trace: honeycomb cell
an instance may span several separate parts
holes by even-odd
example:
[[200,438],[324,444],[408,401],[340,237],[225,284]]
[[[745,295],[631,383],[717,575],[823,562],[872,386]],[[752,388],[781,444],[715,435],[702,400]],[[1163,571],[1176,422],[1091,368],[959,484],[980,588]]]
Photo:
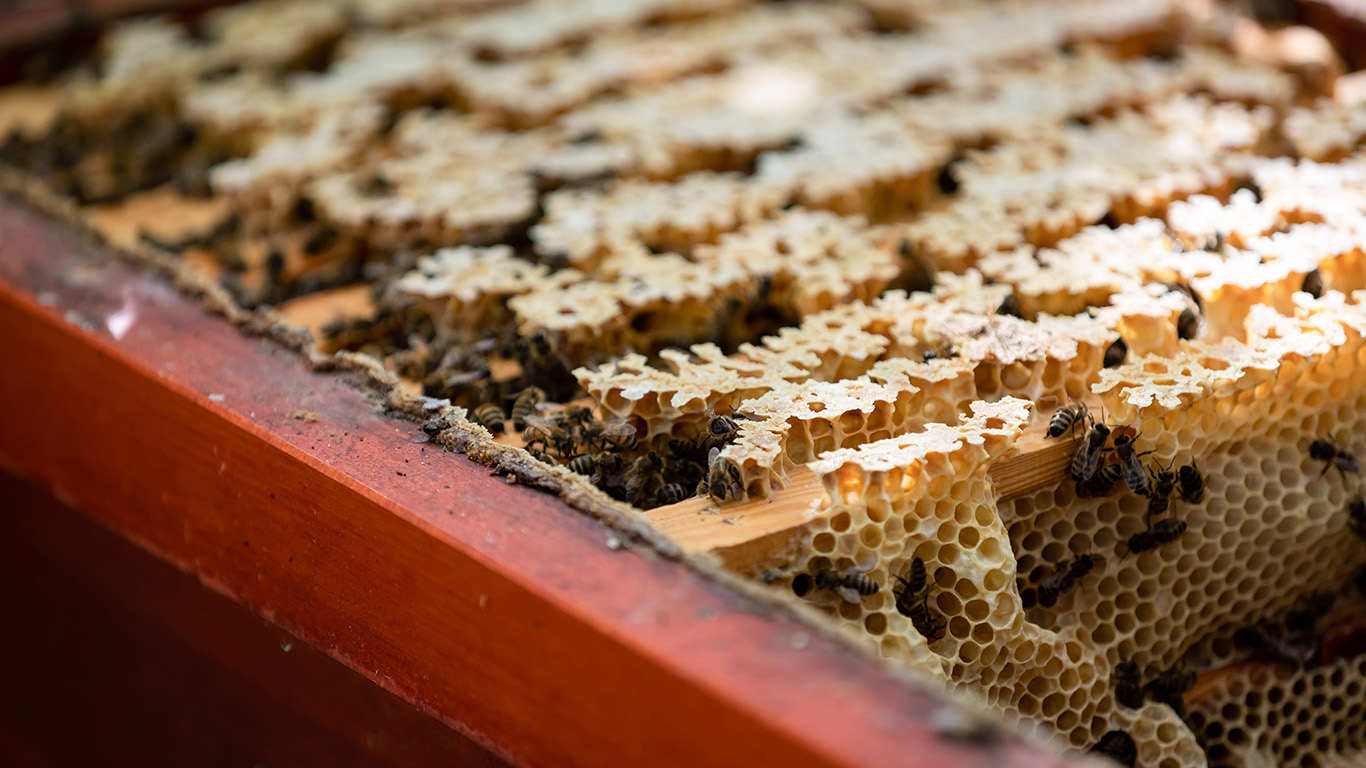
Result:
[[872,613],[864,618],[864,628],[870,634],[875,636],[882,635],[887,629],[887,621],[885,615],[878,613]]
[[830,528],[837,533],[841,533],[848,530],[852,523],[852,519],[848,512],[841,512],[830,517],[829,522]]

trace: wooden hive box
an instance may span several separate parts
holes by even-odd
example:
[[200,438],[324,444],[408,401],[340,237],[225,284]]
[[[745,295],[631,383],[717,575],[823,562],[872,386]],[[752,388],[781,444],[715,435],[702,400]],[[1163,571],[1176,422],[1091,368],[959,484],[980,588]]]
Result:
[[[1366,340],[1366,116],[1326,42],[1306,28],[1268,31],[1200,4],[1069,0],[1050,5],[907,2],[752,4],[738,0],[593,2],[566,13],[559,0],[340,5],[292,0],[146,19],[111,27],[92,54],[99,70],[67,69],[52,83],[0,88],[0,157],[0,389],[12,411],[0,424],[0,464],[414,705],[499,759],[518,764],[705,765],[1062,764],[1095,747],[1145,767],[1359,758],[1366,608],[1359,436]],[[63,27],[60,8],[36,4],[3,28],[11,71],[40,61],[14,44]],[[1049,417],[1074,408],[1076,427]]]

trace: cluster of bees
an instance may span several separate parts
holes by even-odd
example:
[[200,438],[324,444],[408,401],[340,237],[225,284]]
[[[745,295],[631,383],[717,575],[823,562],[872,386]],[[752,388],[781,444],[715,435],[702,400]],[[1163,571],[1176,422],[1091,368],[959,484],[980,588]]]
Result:
[[[1169,512],[1174,494],[1189,503],[1200,503],[1204,494],[1204,479],[1194,462],[1173,472],[1171,465],[1144,467],[1140,458],[1150,452],[1137,452],[1134,446],[1136,435],[1094,420],[1084,404],[1075,402],[1056,411],[1049,422],[1048,436],[1057,439],[1082,424],[1087,429],[1069,466],[1079,499],[1110,495],[1122,481],[1130,492],[1147,497],[1146,528],[1123,543],[1124,556],[1150,551],[1179,539],[1186,533],[1186,521],[1161,517]],[[1319,641],[1314,629],[1319,619],[1331,608],[1335,597],[1331,592],[1308,596],[1286,616],[1282,626],[1244,627],[1234,639],[1261,656],[1305,667],[1319,657]],[[1127,708],[1140,708],[1146,699],[1169,705],[1184,720],[1186,712],[1182,696],[1196,684],[1196,673],[1175,666],[1143,684],[1138,666],[1130,660],[1115,666],[1116,701]],[[1056,567],[1038,589],[1039,604],[1051,606],[1077,586],[1095,564],[1095,557],[1085,553]],[[1360,475],[1360,462],[1346,450],[1328,440],[1314,440],[1309,447],[1310,458],[1324,462],[1323,475],[1332,467],[1344,475]],[[1092,750],[1131,767],[1137,758],[1132,738],[1123,731],[1109,731]],[[1366,539],[1366,507],[1359,493],[1348,502],[1349,528]]]
[[[929,641],[937,640],[941,636],[946,623],[943,617],[930,612],[929,599],[934,583],[931,573],[922,558],[914,557],[905,567],[902,574],[892,574],[899,584],[894,588],[895,606],[898,613],[910,619],[917,631]],[[816,590],[831,590],[848,602],[859,603],[864,598],[880,591],[881,585],[865,573],[873,564],[844,571],[821,569],[815,575],[799,574],[793,578],[792,589],[797,596],[804,597]]]
[[[903,575],[892,575],[900,584],[894,591],[896,609],[902,615],[910,619],[918,632],[932,641],[940,637],[945,625],[944,619],[933,614],[928,607],[933,581],[923,558],[916,557],[906,565]],[[792,589],[800,598],[816,590],[831,590],[849,602],[858,603],[864,598],[880,591],[881,586],[864,572],[866,567],[843,571],[822,568],[815,575],[799,574],[793,579]]]
[[[671,439],[658,449],[644,450],[633,426],[626,420],[614,417],[600,420],[589,406],[575,404],[559,405],[550,401],[545,390],[532,384],[517,392],[508,410],[492,399],[481,399],[470,411],[470,417],[495,435],[504,433],[509,425],[521,436],[526,450],[537,460],[562,466],[585,477],[614,498],[644,509],[680,502],[695,495],[731,496],[740,494],[738,473],[732,464],[718,459],[720,449],[738,436],[737,416],[710,415],[706,432],[697,439]],[[424,423],[424,431],[431,437],[450,426],[446,419],[436,418]]]
[[[1154,550],[1180,539],[1188,529],[1185,521],[1167,516],[1176,497],[1193,505],[1204,500],[1204,477],[1194,462],[1176,469],[1170,464],[1145,466],[1141,458],[1152,451],[1139,452],[1134,445],[1138,434],[1126,427],[1114,427],[1094,419],[1085,405],[1076,401],[1054,412],[1046,434],[1057,439],[1081,426],[1086,430],[1068,468],[1079,499],[1108,496],[1122,485],[1130,492],[1147,498],[1144,529],[1120,544],[1122,557]],[[1285,618],[1284,627],[1255,627],[1239,631],[1237,641],[1263,656],[1304,665],[1316,659],[1319,649],[1312,629],[1333,604],[1332,593],[1309,596]],[[1117,663],[1114,675],[1118,703],[1136,709],[1149,700],[1168,705],[1183,719],[1186,714],[1183,697],[1196,683],[1196,674],[1177,665],[1144,682],[1134,661]],[[896,611],[910,619],[918,632],[932,642],[940,637],[946,621],[931,611],[929,601],[934,579],[921,557],[910,561],[901,575],[894,574]],[[793,592],[803,597],[817,590],[830,590],[856,604],[882,587],[865,573],[870,567],[858,567],[845,571],[823,569],[814,574],[797,574],[792,583]],[[1036,590],[1039,603],[1048,608],[1078,587],[1098,562],[1092,554],[1082,554],[1058,565]],[[1309,447],[1310,457],[1343,474],[1360,475],[1360,462],[1346,450],[1328,440],[1315,440]],[[1132,767],[1138,754],[1132,736],[1121,730],[1111,730],[1090,751]],[[1351,531],[1366,539],[1366,507],[1359,493],[1347,503]]]
[[[1153,550],[1176,541],[1186,533],[1187,525],[1183,520],[1166,517],[1176,496],[1189,503],[1200,503],[1204,495],[1204,478],[1194,463],[1175,469],[1170,465],[1145,467],[1140,459],[1152,451],[1140,452],[1135,449],[1136,434],[1130,428],[1115,428],[1094,419],[1084,403],[1074,402],[1057,410],[1050,419],[1047,433],[1050,438],[1059,438],[1082,425],[1085,432],[1070,463],[1069,471],[1078,498],[1094,498],[1107,496],[1115,492],[1122,482],[1130,492],[1147,498],[1145,529],[1129,537],[1121,546],[1123,557]],[[1096,566],[1098,557],[1086,552],[1057,565],[1036,589],[1037,602],[1044,607],[1053,606],[1075,589]]]
[[[1184,466],[1174,473],[1169,466],[1150,476],[1138,460],[1145,453],[1135,453],[1132,434],[1117,434],[1113,451],[1117,460],[1101,462],[1111,449],[1106,447],[1112,431],[1108,425],[1094,422],[1083,404],[1075,403],[1054,413],[1049,429],[1049,437],[1060,437],[1080,422],[1091,425],[1086,438],[1072,463],[1072,475],[1077,484],[1077,496],[1088,498],[1110,494],[1122,478],[1132,491],[1149,496],[1148,519],[1165,514],[1175,491],[1188,501],[1199,502],[1203,496],[1203,479],[1195,465]],[[943,616],[935,616],[929,609],[929,598],[933,581],[921,557],[910,561],[901,575],[892,575],[899,582],[894,594],[897,611],[911,620],[919,633],[932,642],[941,636],[945,623]],[[865,574],[866,567],[846,571],[822,570],[813,575],[800,573],[793,581],[793,591],[800,597],[817,590],[831,590],[852,603],[879,591],[881,586]],[[1040,601],[1049,606],[1070,592],[1095,565],[1095,559],[1087,553],[1058,566],[1039,589]],[[1127,541],[1129,553],[1143,552],[1176,540],[1187,530],[1185,521],[1162,519]],[[1195,338],[1202,321],[1202,305],[1197,293],[1178,283],[1172,287],[1188,296],[1190,304],[1178,320],[1178,334],[1184,339]],[[1121,337],[1106,348],[1104,367],[1114,368],[1126,362],[1128,347]],[[1013,294],[1005,298],[994,314],[1023,317],[1019,299]],[[949,351],[931,350],[924,353],[923,361],[953,356]]]
[[[1058,438],[1081,425],[1086,426],[1086,432],[1070,464],[1070,472],[1078,498],[1093,498],[1111,495],[1122,480],[1129,491],[1148,499],[1145,517],[1146,529],[1130,537],[1126,543],[1127,555],[1146,552],[1179,539],[1186,532],[1186,522],[1167,518],[1152,522],[1170,511],[1173,495],[1177,494],[1188,503],[1200,503],[1204,494],[1204,479],[1194,462],[1173,471],[1172,466],[1144,467],[1140,459],[1152,451],[1138,452],[1135,448],[1136,434],[1127,428],[1114,428],[1093,418],[1084,404],[1075,402],[1057,410],[1049,422],[1048,437]],[[1060,583],[1045,583],[1042,595],[1060,599],[1089,567],[1079,574],[1075,560],[1071,567],[1054,574]]]
[[1184,718],[1185,710],[1182,695],[1193,687],[1196,681],[1195,673],[1177,666],[1163,671],[1144,684],[1138,666],[1134,661],[1124,661],[1115,665],[1112,679],[1115,683],[1116,699],[1122,706],[1134,709],[1141,708],[1146,698],[1169,706]]
[[57,193],[75,198],[82,204],[116,203],[136,193],[172,182],[182,195],[203,197],[210,195],[209,168],[227,157],[199,140],[193,128],[173,113],[149,107],[122,115],[105,124],[90,125],[65,112],[58,114],[45,136],[30,139],[16,128],[0,142],[0,163],[40,180]]

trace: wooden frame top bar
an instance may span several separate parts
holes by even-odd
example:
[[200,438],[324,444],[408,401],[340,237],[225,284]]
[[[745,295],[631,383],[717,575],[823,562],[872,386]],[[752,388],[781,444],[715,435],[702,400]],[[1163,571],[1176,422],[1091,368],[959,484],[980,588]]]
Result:
[[68,227],[12,200],[0,197],[0,392],[9,411],[0,422],[0,463],[53,489],[59,497],[512,761],[529,765],[1061,765],[1047,748],[1007,733],[966,740],[943,697],[897,679],[888,668],[780,608],[729,589],[687,567],[635,546],[552,497],[489,475],[488,469],[419,441],[418,425],[379,416],[362,394],[333,377],[308,371],[293,353],[269,341],[250,337]]

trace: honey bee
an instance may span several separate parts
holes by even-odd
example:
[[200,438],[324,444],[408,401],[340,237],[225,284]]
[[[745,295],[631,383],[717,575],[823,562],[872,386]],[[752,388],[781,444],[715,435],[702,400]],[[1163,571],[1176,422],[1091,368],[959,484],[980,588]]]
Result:
[[599,453],[590,454],[586,453],[574,458],[565,465],[572,472],[587,476],[595,474],[597,470]]
[[695,487],[698,481],[706,475],[706,468],[704,464],[689,458],[679,458],[671,454],[665,454],[665,471],[674,483],[690,487]]
[[487,368],[478,368],[474,370],[454,370],[446,368],[428,374],[423,380],[423,393],[427,396],[451,400],[453,404],[472,409],[482,402],[495,399],[492,391],[494,384]]
[[1132,737],[1126,732],[1122,730],[1111,730],[1104,734],[1098,743],[1090,749],[1090,753],[1106,757],[1128,768],[1132,768],[1136,765],[1138,754],[1136,745]]
[[1199,294],[1191,288],[1189,284],[1184,282],[1168,283],[1168,288],[1182,294],[1187,298],[1188,306],[1178,318],[1177,325],[1178,336],[1184,340],[1189,340],[1197,334],[1203,318],[1203,301]]
[[846,602],[859,603],[864,597],[877,593],[880,589],[880,585],[860,569],[854,569],[841,573],[837,571],[828,569],[822,569],[815,574],[814,585],[819,589],[830,589],[836,591]]
[[1065,562],[1057,566],[1054,572],[1039,587],[1040,603],[1045,606],[1052,606],[1060,599],[1068,594],[1094,567],[1094,559],[1088,554],[1083,554],[1073,560]]
[[1235,642],[1248,648],[1258,655],[1299,667],[1303,667],[1312,664],[1319,651],[1317,643],[1305,642],[1303,638],[1298,639],[1280,636],[1258,627],[1245,627],[1238,630],[1234,635]]
[[484,403],[476,408],[472,413],[474,420],[496,435],[504,431],[504,415],[502,410],[496,403]]
[[1122,470],[1119,464],[1109,463],[1100,467],[1090,480],[1075,484],[1076,495],[1080,498],[1090,498],[1101,497],[1109,495],[1121,479]]
[[1022,319],[1022,309],[1017,295],[1011,294],[1004,299],[996,310],[996,314],[1010,316]]
[[574,458],[566,465],[569,470],[579,474],[590,476],[595,483],[606,477],[620,472],[624,465],[622,458],[617,454],[605,451],[600,451],[595,453],[583,454]]
[[1202,500],[1204,491],[1204,483],[1203,478],[1197,467],[1193,463],[1181,467],[1178,473],[1179,493],[1184,500],[1191,503],[1197,503]]
[[1194,686],[1196,679],[1195,673],[1178,667],[1174,667],[1161,673],[1145,685],[1144,689],[1153,700],[1170,705],[1174,707],[1181,703],[1181,698],[1184,693]]
[[1106,348],[1103,360],[1103,368],[1109,368],[1118,367],[1124,363],[1127,357],[1128,349],[1127,344],[1122,337],[1117,339]]
[[1176,488],[1176,473],[1171,470],[1171,462],[1165,467],[1158,466],[1158,471],[1153,474],[1153,490],[1153,495],[1170,496]]
[[623,459],[619,454],[608,451],[598,453],[598,470],[600,474],[606,475],[615,474],[623,471],[625,467],[625,463]]
[[597,445],[603,449],[612,449],[629,453],[635,451],[638,445],[638,441],[635,428],[625,419],[613,416],[603,420],[591,419],[580,428],[580,433],[585,442]]
[[543,444],[547,449],[562,458],[569,457],[575,453],[576,443],[574,436],[570,430],[564,428],[555,419],[544,416],[526,416],[525,421],[527,426],[522,435],[523,439],[529,444],[536,442]]
[[1336,593],[1329,591],[1322,591],[1303,596],[1287,614],[1285,620],[1285,628],[1292,632],[1301,632],[1313,629],[1314,624],[1333,607],[1337,597]]
[[1129,554],[1136,554],[1152,550],[1162,545],[1175,541],[1185,534],[1187,530],[1187,522],[1180,520],[1169,519],[1159,521],[1148,529],[1131,536],[1127,542],[1127,546]]
[[1282,626],[1272,628],[1246,627],[1239,630],[1234,636],[1235,641],[1263,656],[1299,667],[1311,666],[1320,660],[1321,652],[1321,642],[1315,631],[1318,622],[1332,607],[1336,600],[1336,593],[1329,591],[1303,595],[1286,615]]
[[546,446],[548,434],[541,426],[529,425],[521,432],[521,437],[527,449],[530,450],[533,445]]
[[688,498],[690,494],[682,484],[676,483],[670,483],[665,485],[660,494],[660,499],[663,505],[669,505],[678,503]]
[[706,439],[713,445],[725,445],[732,441],[738,433],[738,429],[733,419],[727,416],[713,415],[709,421]]
[[1302,291],[1308,293],[1315,299],[1321,298],[1325,287],[1322,275],[1319,269],[1316,268],[1305,275],[1302,286]]
[[453,421],[450,416],[440,415],[431,418],[425,421],[422,426],[422,430],[428,438],[434,438],[441,432],[453,427]]
[[927,570],[922,558],[916,556],[907,567],[906,577],[894,576],[901,583],[903,588],[897,596],[897,608],[904,615],[910,616],[903,608],[919,599],[924,591],[928,580]]
[[1050,419],[1047,435],[1051,438],[1058,438],[1068,431],[1073,429],[1079,420],[1084,422],[1088,416],[1088,409],[1084,404],[1078,401],[1074,401],[1068,405],[1058,409]]
[[533,414],[537,405],[545,401],[545,392],[536,386],[529,386],[522,390],[515,399],[510,413],[513,423],[514,430],[521,432],[526,429],[525,421],[526,417]]
[[652,450],[645,455],[635,460],[631,468],[631,478],[628,482],[628,496],[632,504],[642,507],[647,502],[654,500],[655,493],[665,485],[662,471],[664,466],[663,458]]
[[1175,489],[1176,481],[1176,473],[1169,467],[1161,468],[1154,474],[1146,514],[1148,519],[1165,514],[1170,507],[1171,496]]
[[733,411],[729,417],[718,414],[709,406],[706,412],[708,423],[707,432],[703,439],[703,444],[709,447],[714,446],[721,447],[734,441],[738,434],[739,429],[736,420],[755,420],[755,417],[739,412]]
[[895,591],[896,609],[902,615],[910,619],[917,631],[929,640],[937,639],[945,624],[942,618],[936,618],[930,612],[928,607],[929,587],[926,568],[922,559],[916,556],[909,565],[906,577],[894,576],[901,584],[901,589]]
[[744,495],[744,489],[738,467],[734,463],[720,457],[720,450],[712,446],[708,458],[707,492],[714,500],[723,501],[729,498],[741,499]]
[[1116,699],[1121,705],[1133,709],[1142,708],[1144,696],[1137,664],[1132,661],[1124,661],[1115,665],[1112,677],[1115,681]]
[[1360,476],[1361,470],[1360,464],[1357,458],[1339,446],[1329,441],[1320,439],[1312,442],[1309,451],[1310,457],[1315,460],[1325,462],[1325,466],[1319,477],[1327,472],[1329,468],[1335,468],[1344,475],[1349,472]]
[[1150,520],[1152,517],[1164,515],[1169,510],[1171,501],[1170,496],[1165,496],[1154,493],[1149,496],[1145,517]]
[[1199,330],[1200,322],[1200,313],[1193,307],[1188,307],[1178,316],[1177,325],[1177,331],[1179,339],[1184,340],[1190,340],[1195,338]]
[[268,252],[264,264],[264,271],[262,291],[262,303],[278,303],[283,298],[286,288],[283,283],[283,275],[285,267],[285,254],[278,246],[272,246]]
[[1355,534],[1362,538],[1366,539],[1366,503],[1361,496],[1358,495],[1349,500],[1347,505],[1348,521],[1348,527]]
[[667,446],[669,453],[677,459],[700,465],[705,465],[708,451],[703,448],[702,441],[675,438],[668,441]]
[[1139,453],[1135,452],[1133,448],[1134,438],[1127,434],[1117,435],[1114,441],[1114,449],[1122,470],[1122,475],[1125,482],[1130,491],[1139,495],[1147,495],[1149,491],[1149,476],[1139,460],[1141,456],[1147,455],[1150,451]]
[[1074,455],[1070,469],[1073,480],[1077,482],[1084,482],[1090,479],[1096,472],[1105,446],[1107,442],[1111,431],[1109,426],[1103,423],[1095,423],[1091,427]]
[[570,399],[578,384],[570,371],[570,367],[561,353],[555,347],[551,334],[542,328],[522,342],[520,347],[523,352],[522,363],[527,376],[545,389],[552,400],[560,402]]
[[557,413],[557,420],[562,424],[572,426],[584,426],[596,420],[590,407],[579,405],[569,405]]

